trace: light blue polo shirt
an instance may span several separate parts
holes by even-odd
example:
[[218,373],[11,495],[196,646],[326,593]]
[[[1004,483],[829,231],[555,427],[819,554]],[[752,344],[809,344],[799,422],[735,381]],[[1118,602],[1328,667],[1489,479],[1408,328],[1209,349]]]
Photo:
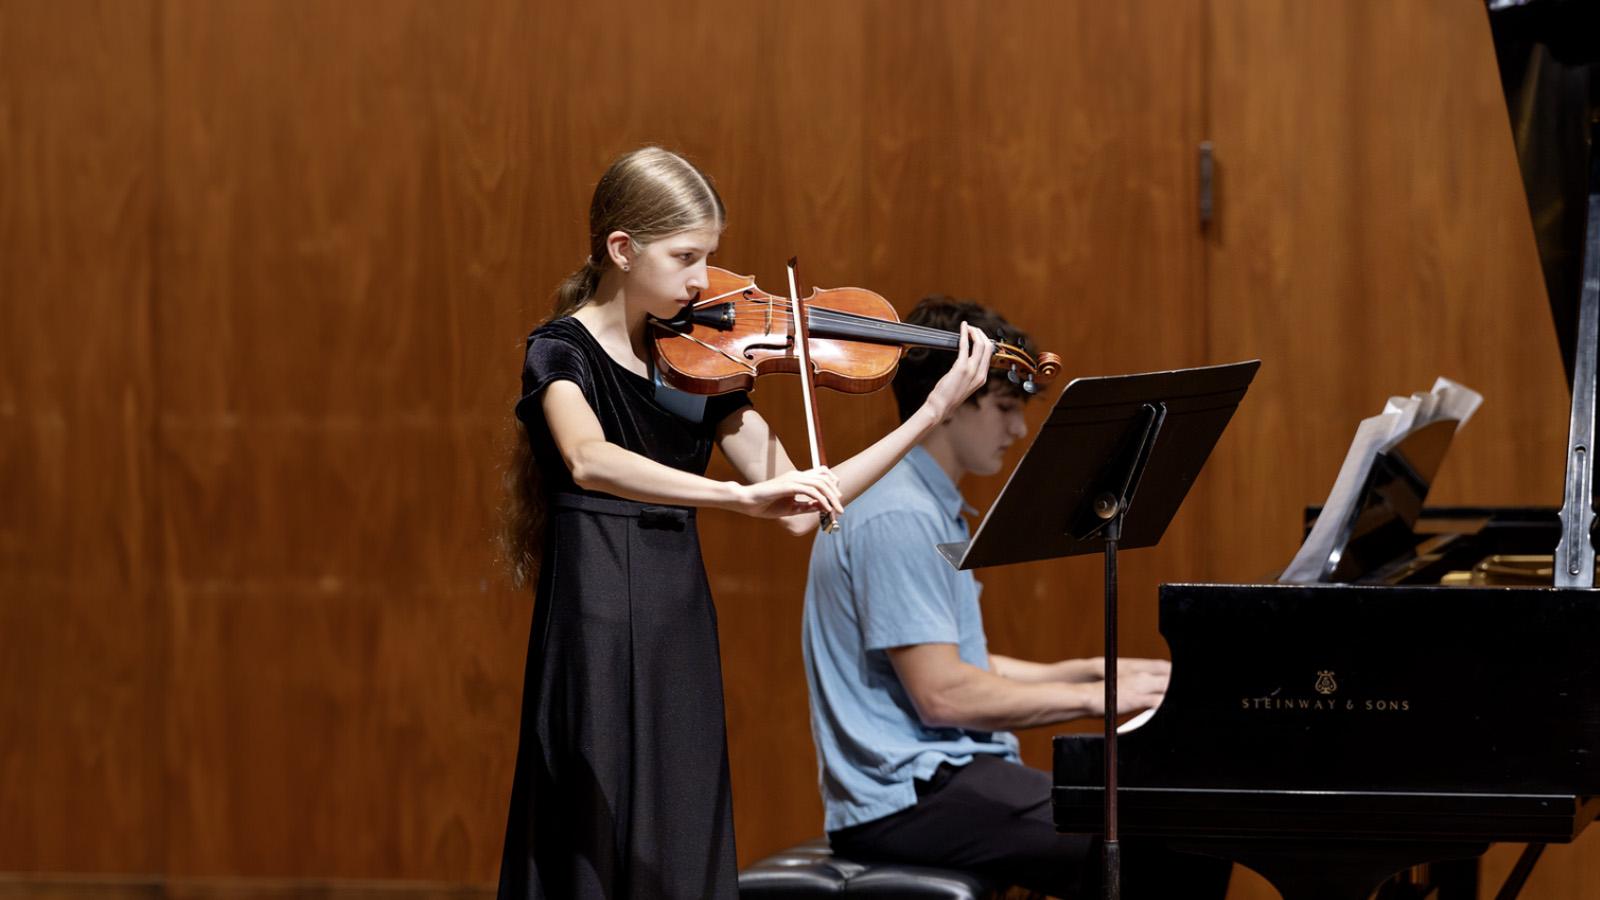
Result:
[[1016,738],[1009,733],[923,726],[884,649],[922,643],[956,643],[961,660],[987,670],[989,661],[979,605],[980,585],[970,572],[957,571],[935,550],[936,543],[966,540],[965,505],[957,487],[920,445],[846,509],[839,532],[817,535],[812,548],[803,615],[803,650],[809,689],[813,738],[818,756],[826,830],[833,831],[880,818],[916,805],[915,779],[928,779],[942,762],[963,766],[982,753],[1021,763]]

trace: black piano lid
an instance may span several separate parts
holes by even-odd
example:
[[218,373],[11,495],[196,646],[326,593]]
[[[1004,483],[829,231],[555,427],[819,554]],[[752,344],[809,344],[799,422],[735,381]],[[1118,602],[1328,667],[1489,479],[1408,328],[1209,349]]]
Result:
[[1489,17],[1499,69],[1548,295],[1567,377],[1571,383],[1582,273],[1589,166],[1600,166],[1600,157],[1591,146],[1590,125],[1600,113],[1600,4],[1592,0],[1488,0]]

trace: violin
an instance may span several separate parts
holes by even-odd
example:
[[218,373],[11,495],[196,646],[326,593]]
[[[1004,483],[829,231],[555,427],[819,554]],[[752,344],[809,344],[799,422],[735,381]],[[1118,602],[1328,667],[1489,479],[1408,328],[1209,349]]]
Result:
[[[798,318],[791,308],[791,298],[777,297],[758,288],[755,278],[708,266],[708,288],[673,319],[652,319],[657,370],[668,385],[693,394],[711,395],[752,388],[758,376],[775,373],[801,373],[801,356],[809,356],[815,385],[847,393],[869,393],[889,385],[905,349],[917,347],[957,351],[959,334],[900,322],[892,305],[878,293],[860,288],[816,289],[797,303],[802,311]],[[1051,382],[1060,370],[1060,356],[1042,351],[1036,358],[1018,347],[997,339],[991,367],[1007,370],[1009,378],[1030,394]],[[803,347],[796,346],[796,321],[807,337]]]
[[[795,258],[788,261],[789,297],[777,297],[758,288],[755,278],[708,266],[708,289],[671,319],[651,319],[656,368],[664,383],[687,393],[710,395],[751,388],[761,374],[799,373],[813,468],[827,465],[817,420],[815,387],[825,387],[847,393],[869,393],[890,383],[905,349],[915,347],[959,351],[960,334],[901,322],[891,304],[879,294],[860,288],[815,289],[803,301],[798,295]],[[1036,358],[1016,346],[997,340],[990,367],[1008,369],[1008,377],[1030,394],[1059,374],[1060,360],[1056,354],[1041,351]],[[821,513],[822,530],[835,532],[840,524],[831,514]]]

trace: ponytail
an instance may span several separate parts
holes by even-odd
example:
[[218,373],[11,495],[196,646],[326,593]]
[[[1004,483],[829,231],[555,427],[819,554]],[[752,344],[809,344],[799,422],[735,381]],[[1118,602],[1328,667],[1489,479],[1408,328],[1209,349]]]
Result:
[[510,461],[503,478],[505,493],[499,542],[502,555],[514,586],[520,589],[528,586],[537,574],[544,528],[545,510],[541,495],[541,480],[526,427],[513,417],[514,443]]
[[556,291],[551,315],[547,321],[565,317],[570,315],[589,301],[598,289],[602,268],[592,256],[587,259],[582,267],[570,274],[561,282]]
[[[541,492],[541,474],[533,453],[528,430],[520,420],[513,418],[512,454],[503,478],[505,494],[499,538],[500,549],[514,585],[520,589],[530,585],[538,572],[544,528],[545,508]],[[557,288],[549,321],[569,316],[595,296],[602,268],[590,257],[584,265],[564,278]]]
[[[724,204],[709,180],[684,158],[660,148],[645,147],[621,156],[607,169],[596,186],[590,208],[589,256],[583,266],[563,279],[557,288],[549,321],[571,315],[596,297],[602,276],[611,263],[606,246],[607,236],[619,231],[627,235],[637,249],[656,239],[696,227],[722,228],[725,218]],[[542,549],[545,515],[540,474],[526,426],[513,418],[514,448],[504,478],[506,492],[499,544],[514,583],[519,587],[527,586],[537,574]]]

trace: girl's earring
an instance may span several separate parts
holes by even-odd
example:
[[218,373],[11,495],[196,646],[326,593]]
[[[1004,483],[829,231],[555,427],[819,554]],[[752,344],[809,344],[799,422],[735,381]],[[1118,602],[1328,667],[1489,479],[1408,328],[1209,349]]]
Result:
[[625,273],[630,270],[630,266],[628,264],[624,264],[619,268]]

